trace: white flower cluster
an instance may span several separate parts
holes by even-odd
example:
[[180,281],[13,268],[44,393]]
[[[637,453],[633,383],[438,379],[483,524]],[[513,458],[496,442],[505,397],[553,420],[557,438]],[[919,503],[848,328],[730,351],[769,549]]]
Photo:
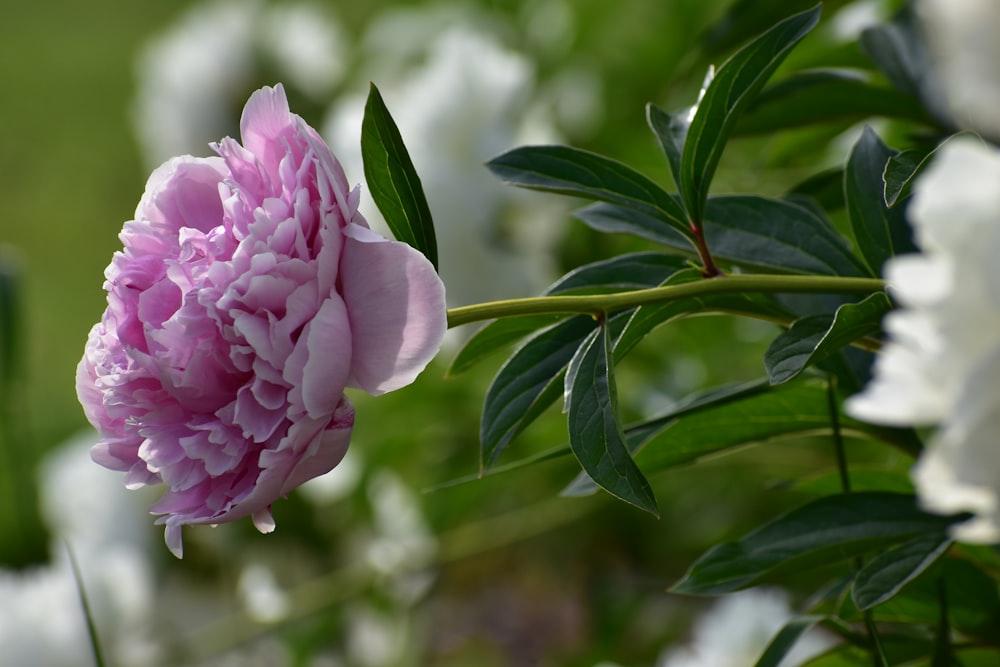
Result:
[[343,75],[347,42],[339,25],[320,4],[309,1],[270,5],[261,0],[211,0],[195,5],[180,16],[177,21],[145,46],[137,61],[138,89],[132,112],[133,124],[146,162],[151,169],[177,154],[204,154],[208,143],[237,130],[239,109],[250,91],[258,87],[256,80],[263,65],[272,68],[291,88],[317,102],[324,102]]
[[153,571],[147,557],[148,532],[144,513],[115,478],[114,474],[93,464],[88,453],[97,436],[89,431],[50,454],[40,468],[41,500],[46,521],[52,533],[51,563],[25,572],[0,569],[0,658],[4,665],[44,665],[54,667],[86,667],[94,664],[77,583],[67,551],[68,544],[78,564],[83,585],[106,659],[116,664],[141,666],[158,664],[158,648],[153,637],[154,586]]
[[[671,648],[662,654],[658,663],[659,667],[750,667],[755,664],[772,639],[792,617],[793,613],[786,594],[781,589],[755,588],[720,598],[692,627],[690,643],[685,646]],[[806,633],[780,663],[781,667],[790,667],[803,664],[831,647],[835,641],[826,633],[815,629]]]
[[891,296],[901,308],[887,315],[884,326],[891,339],[876,362],[874,379],[863,393],[848,400],[847,411],[856,418],[889,425],[941,425],[912,473],[923,507],[938,513],[972,512],[976,517],[955,527],[953,535],[963,541],[987,543],[1000,542],[1000,335],[1000,192],[1000,153],[969,137],[956,137],[940,148],[929,167],[916,181],[909,216],[921,254],[895,257],[884,268]]

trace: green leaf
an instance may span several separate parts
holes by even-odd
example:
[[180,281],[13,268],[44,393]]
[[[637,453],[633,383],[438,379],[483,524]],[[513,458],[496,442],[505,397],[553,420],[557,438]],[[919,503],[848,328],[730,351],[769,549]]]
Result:
[[481,470],[490,467],[510,441],[537,417],[561,395],[563,374],[581,343],[596,327],[594,320],[586,316],[577,316],[566,320],[534,336],[513,354],[501,368],[488,389],[484,402],[480,431]]
[[413,247],[426,256],[436,269],[438,264],[437,247],[432,217],[418,176],[403,142],[402,138],[377,88],[372,83],[365,108],[362,129],[361,144],[365,177],[374,200],[396,239]]
[[448,368],[446,376],[453,377],[467,370],[477,363],[503,346],[516,342],[536,331],[553,325],[567,316],[559,314],[546,314],[504,318],[492,322],[481,328],[465,343]]
[[928,155],[922,150],[910,149],[891,156],[886,164],[883,175],[884,187],[884,200],[887,206],[891,208],[899,201],[904,200],[909,196],[912,182],[925,165]]
[[[769,389],[765,382],[752,382],[736,385],[729,385],[694,394],[681,401],[678,405],[667,412],[652,419],[632,424],[625,428],[625,441],[630,452],[635,453],[652,437],[674,421],[707,409],[719,407],[727,403],[744,399]],[[571,497],[589,495],[597,491],[598,487],[585,473],[580,473],[575,480],[562,491],[560,495]]]
[[571,362],[566,375],[565,390],[568,412],[568,424],[570,447],[584,470],[599,486],[620,499],[658,516],[655,497],[648,482],[633,461],[626,445],[619,418],[610,333],[606,326],[601,326],[579,349]]
[[930,151],[911,149],[897,154],[890,157],[886,165],[883,175],[884,187],[884,200],[887,206],[891,208],[904,202],[910,194],[913,182],[916,178],[931,161],[934,155],[947,143],[960,136],[978,137],[970,132],[962,132],[950,136]]
[[932,534],[919,536],[877,554],[858,572],[851,591],[854,601],[859,610],[864,611],[872,608],[892,598],[905,586],[925,571],[946,553],[952,542],[946,535]]
[[837,121],[856,122],[872,117],[885,117],[905,119],[928,123],[932,122],[917,99],[905,93],[869,82],[865,74],[856,70],[812,70],[793,74],[786,79],[763,90],[754,102],[744,113],[735,130],[738,135],[768,134],[794,128]]
[[681,189],[681,163],[683,147],[690,122],[687,117],[687,111],[675,114],[671,114],[653,104],[647,104],[647,122],[657,139],[667,159],[672,176],[678,189]]
[[758,93],[795,44],[805,36],[818,21],[822,5],[817,5],[812,9],[792,16],[780,22],[729,58],[718,70],[715,76],[706,88],[688,129],[681,160],[680,193],[692,223],[700,226],[704,218],[705,203],[711,181],[727,141],[744,109],[752,103]]
[[[748,195],[724,195],[710,197],[707,202],[703,228],[705,237],[715,259],[727,263],[784,273],[858,276],[867,274],[866,268],[853,254],[846,240],[829,222],[810,207],[795,202]],[[626,233],[687,252],[692,250],[688,242],[656,219],[643,213],[607,203],[597,203],[574,212],[574,216],[595,230],[607,233]]]
[[671,413],[652,421],[660,426],[636,455],[636,461],[647,473],[692,462],[706,456],[749,444],[798,435],[809,435],[829,432],[829,413],[826,392],[826,382],[819,378],[807,378],[801,381],[766,390],[766,385],[730,400],[705,405],[699,410],[673,420],[668,419]]
[[[1000,600],[995,579],[968,560],[947,557],[940,560],[927,576],[917,577],[893,597],[873,609],[876,621],[900,624],[934,626],[939,622],[941,597],[940,576],[944,576],[945,594],[948,601],[949,620],[952,627],[966,636],[995,643],[1000,634]],[[849,621],[860,619],[861,613],[856,608],[852,596],[848,596],[838,614],[842,618]]]
[[859,42],[862,50],[885,76],[896,89],[917,97],[925,99],[933,68],[919,21],[911,6],[905,6],[890,22],[876,25],[862,31]]
[[729,592],[745,588],[782,572],[795,571],[834,564],[921,535],[941,535],[956,518],[931,515],[919,510],[914,496],[884,492],[859,492],[825,497],[798,508],[753,531],[737,541],[716,545],[702,556],[674,588],[676,592],[705,595]]
[[706,212],[706,239],[715,256],[744,265],[759,267],[778,272],[792,273],[855,276],[864,275],[864,267],[853,254],[845,238],[824,218],[819,216],[813,209],[791,201],[746,195],[725,195],[708,198]]
[[878,292],[857,303],[845,304],[839,307],[832,317],[825,314],[809,316],[800,319],[774,340],[765,353],[764,361],[771,384],[781,384],[799,375],[805,368],[822,360],[844,347],[861,338],[881,331],[881,319],[893,306],[884,292]]
[[807,615],[793,618],[786,623],[779,632],[769,643],[765,651],[755,664],[755,667],[778,667],[800,638],[819,623],[825,620],[826,616],[816,615]]
[[825,211],[832,213],[845,207],[844,196],[844,168],[837,167],[822,171],[793,186],[788,192],[787,197],[790,201],[795,201],[804,196],[813,200]]
[[[513,438],[532,422],[560,396],[563,375],[576,350],[597,325],[591,317],[577,316],[566,320],[534,336],[511,356],[495,377],[486,395],[480,431],[481,463],[484,469],[489,467]],[[622,285],[623,274],[628,276],[625,280],[629,288],[645,288],[671,282],[670,276],[682,265],[678,258],[655,253],[638,253],[618,257],[577,268],[558,281],[546,292],[553,293],[585,289],[598,291]],[[496,329],[484,330],[484,339],[464,359],[495,349],[494,342],[498,337],[502,345],[517,333],[497,323]],[[635,309],[614,314],[608,321],[608,328],[617,339]],[[687,277],[694,270],[685,270],[678,273]],[[523,327],[532,326],[535,321],[523,321]]]
[[488,162],[487,167],[497,176],[508,183],[521,187],[595,199],[623,206],[644,213],[669,225],[686,237],[691,237],[684,212],[679,203],[668,193],[644,175],[617,161],[589,152],[565,146],[526,146],[514,149]]
[[694,248],[688,239],[673,227],[663,222],[661,218],[630,208],[614,204],[599,202],[574,211],[572,215],[594,230],[605,233],[628,234],[681,250],[690,255],[695,255]]
[[682,257],[653,252],[640,252],[621,255],[605,260],[582,266],[569,272],[546,290],[547,295],[574,293],[590,293],[641,289],[660,285],[673,274],[688,268],[688,263]]
[[886,204],[883,174],[889,159],[898,153],[892,149],[888,148],[871,128],[866,126],[861,136],[851,151],[845,174],[845,199],[851,224],[859,249],[869,268],[871,275],[880,275],[882,266],[886,259],[899,254],[916,251],[911,236],[911,230],[905,218],[905,213],[902,207],[887,208]]

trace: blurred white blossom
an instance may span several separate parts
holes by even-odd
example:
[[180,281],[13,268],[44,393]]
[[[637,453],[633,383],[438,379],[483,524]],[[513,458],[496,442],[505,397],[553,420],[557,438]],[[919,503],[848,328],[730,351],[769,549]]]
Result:
[[1000,104],[1000,70],[996,67],[1000,59],[1000,4],[994,0],[918,0],[916,6],[931,51],[933,68],[946,97],[945,104],[959,126],[975,130],[996,139],[1000,137],[1000,115],[996,112]]
[[939,429],[912,472],[920,500],[928,510],[943,513],[970,511],[977,516],[953,529],[954,537],[968,542],[1000,542],[1000,454],[996,440],[1000,427],[1000,395],[995,384],[1000,376],[1000,220],[1000,153],[969,137],[957,137],[940,148],[930,166],[916,181],[909,216],[922,254],[893,258],[884,267],[891,294],[902,308],[887,315],[883,324],[891,339],[877,358],[874,378],[864,392],[848,400],[847,411],[861,420],[894,425],[941,424]]
[[[670,649],[661,656],[657,667],[753,667],[772,639],[793,615],[785,592],[775,589],[752,589],[723,597],[695,622],[689,644],[684,647]],[[802,664],[831,647],[834,642],[830,636],[817,630],[811,630],[799,639],[793,648],[780,663],[781,667],[791,667]]]
[[397,474],[383,469],[375,475],[367,488],[369,500],[372,506],[374,535],[367,549],[368,561],[376,572],[387,574],[417,569],[428,562],[436,551],[437,544],[421,512],[419,500]]
[[266,623],[274,623],[284,619],[291,610],[288,596],[279,585],[272,569],[266,565],[259,563],[252,563],[245,566],[240,574],[237,586],[237,591],[243,602],[249,616],[257,622]]
[[[531,103],[539,96],[533,63],[526,56],[503,46],[495,36],[481,29],[473,19],[458,20],[454,13],[396,11],[385,14],[371,26],[362,42],[366,74],[375,81],[394,116],[423,185],[437,229],[441,271],[451,305],[536,293],[550,281],[553,272],[552,253],[566,223],[566,204],[558,198],[515,190],[499,182],[482,164],[489,159],[524,143],[558,143],[551,107]],[[352,178],[360,179],[363,169],[358,141],[368,80],[362,92],[339,99],[330,110],[324,134]],[[360,209],[373,226],[385,225],[365,188]]]
[[145,556],[149,522],[114,474],[93,464],[88,453],[98,435],[88,432],[59,448],[45,460],[40,469],[41,504],[52,534],[51,563],[26,572],[0,571],[0,652],[4,664],[61,667],[91,666],[94,662],[77,584],[66,549],[69,545],[78,563],[84,587],[106,659],[113,663],[137,666],[157,664],[158,650],[152,639],[152,612],[155,600],[152,570]]
[[342,77],[347,43],[338,24],[322,6],[310,1],[269,5],[262,0],[208,0],[187,10],[170,27],[147,44],[137,62],[138,89],[132,111],[133,122],[146,163],[153,168],[172,156],[205,153],[209,142],[234,133],[246,95],[257,86],[256,76],[277,76],[292,90],[320,103],[325,101]]

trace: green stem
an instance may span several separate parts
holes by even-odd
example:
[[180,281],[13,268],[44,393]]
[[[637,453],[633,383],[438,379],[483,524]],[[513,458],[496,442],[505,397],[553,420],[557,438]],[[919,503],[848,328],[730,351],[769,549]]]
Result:
[[535,297],[491,302],[449,309],[447,314],[449,328],[480,321],[516,316],[559,313],[574,314],[587,314],[598,317],[608,313],[638,306],[720,294],[766,293],[867,294],[885,289],[885,283],[881,279],[826,276],[805,276],[739,274],[719,276],[683,284],[597,295]]
[[851,493],[851,486],[844,442],[842,435],[839,414],[839,410],[836,397],[836,376],[829,374],[828,378],[827,391],[827,402],[831,423],[833,440],[842,489],[843,493]]

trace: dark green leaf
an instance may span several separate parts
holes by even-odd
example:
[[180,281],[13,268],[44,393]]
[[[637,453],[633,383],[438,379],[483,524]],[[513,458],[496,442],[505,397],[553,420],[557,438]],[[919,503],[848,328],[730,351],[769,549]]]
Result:
[[856,122],[871,117],[890,117],[932,123],[919,101],[912,96],[893,89],[870,83],[864,73],[853,70],[813,70],[794,74],[786,79],[763,90],[738,123],[735,132],[741,135],[772,133],[793,128],[836,121]]
[[717,545],[704,554],[673,589],[678,592],[703,595],[723,593],[742,589],[784,571],[800,571],[814,567],[834,564],[921,535],[942,534],[956,518],[927,514],[919,509],[913,496],[883,492],[859,492],[822,498],[792,511],[757,529],[737,541]]
[[828,220],[819,216],[813,209],[785,200],[746,195],[711,196],[707,202],[705,235],[714,255],[743,265],[759,267],[778,272],[853,276],[863,275],[864,267],[853,255],[847,242]]
[[630,208],[663,221],[687,237],[691,235],[683,209],[673,197],[650,179],[620,162],[589,152],[565,146],[526,146],[514,149],[488,162],[487,166],[494,174],[506,182],[521,187],[595,199]]
[[910,232],[903,207],[886,208],[883,174],[888,162],[897,152],[887,147],[870,127],[866,127],[861,137],[852,149],[845,174],[845,199],[852,228],[861,254],[865,259],[872,275],[880,275],[882,266],[886,259],[895,255],[915,251]]
[[[576,316],[536,335],[511,356],[494,379],[485,398],[481,429],[481,457],[483,468],[489,467],[512,439],[534,420],[560,396],[563,374],[576,349],[597,325],[591,317]],[[610,287],[645,288],[673,282],[672,274],[678,273],[687,279],[692,270],[676,271],[682,264],[678,258],[655,253],[638,253],[622,256],[580,267],[558,281],[547,292],[552,293],[583,289],[598,290]],[[492,351],[497,337],[503,345],[521,330],[516,324],[510,329],[498,323],[479,332],[485,337],[465,358],[478,358],[478,353]],[[616,339],[620,334],[634,311],[624,311],[609,318],[607,326]],[[536,321],[523,318],[522,325],[530,328]]]
[[678,249],[693,255],[694,248],[688,239],[671,226],[663,222],[661,218],[633,209],[618,205],[601,202],[586,206],[573,212],[573,216],[591,228],[604,233],[618,233],[629,234]]
[[[784,273],[857,276],[866,274],[864,266],[852,253],[846,240],[828,221],[811,208],[795,202],[748,195],[722,195],[708,198],[703,229],[707,243],[716,261]],[[640,212],[605,203],[597,203],[574,212],[574,216],[592,228],[603,232],[632,234],[682,251],[691,252],[691,245],[678,234],[653,218]]]
[[856,605],[862,611],[872,608],[892,598],[906,585],[922,573],[944,555],[951,543],[950,539],[944,534],[919,535],[920,536],[881,552],[868,561],[858,574],[852,588],[852,595]]
[[475,364],[501,347],[517,341],[536,331],[554,325],[566,315],[554,314],[556,315],[536,315],[504,318],[491,322],[476,332],[463,346],[447,370],[447,375],[453,377],[467,370]]
[[916,178],[931,161],[933,157],[945,144],[959,136],[978,136],[969,132],[963,132],[950,136],[931,151],[913,149],[901,152],[889,158],[883,174],[884,188],[884,200],[890,208],[905,201],[910,193],[913,182]]
[[[1000,600],[995,579],[968,560],[946,557],[933,567],[927,576],[918,577],[897,594],[872,610],[876,620],[894,623],[933,626],[939,622],[941,597],[940,576],[944,577],[950,624],[956,630],[967,636],[995,643],[1000,634]],[[860,619],[860,615],[851,596],[848,596],[838,614],[848,621]]]
[[786,437],[828,433],[830,429],[826,382],[819,378],[807,378],[801,381],[766,390],[762,389],[739,396],[737,400],[730,400],[704,406],[700,410],[671,421],[655,420],[661,426],[636,455],[636,461],[647,473],[693,462],[702,457],[746,445]]
[[795,202],[799,196],[809,197],[822,207],[822,209],[831,213],[844,208],[844,169],[838,167],[819,172],[794,186],[788,193],[788,199]]
[[812,9],[792,16],[780,22],[729,58],[718,70],[715,76],[706,88],[688,129],[681,160],[680,194],[692,222],[699,226],[703,220],[705,203],[710,184],[724,148],[740,114],[749,105],[795,44],[805,36],[818,21],[822,5],[817,5]]
[[926,41],[921,32],[919,21],[911,7],[905,7],[888,23],[878,24],[863,31],[860,38],[860,46],[876,66],[897,89],[917,97],[925,97],[933,69],[926,45]]
[[377,88],[372,84],[365,108],[362,129],[361,143],[365,177],[372,197],[396,239],[413,247],[425,255],[437,269],[438,262],[436,241],[432,217],[418,176],[403,142],[402,138]]
[[884,292],[877,292],[859,302],[840,306],[832,317],[828,315],[813,315],[798,320],[772,342],[764,356],[765,367],[771,384],[780,384],[794,378],[809,366],[822,360],[852,342],[880,331],[882,318],[893,307]]
[[755,667],[778,667],[800,638],[827,617],[816,615],[794,617],[786,623],[779,632],[769,643],[765,651],[755,664]]
[[[630,425],[625,430],[625,441],[630,452],[635,453],[653,436],[671,423],[681,418],[709,408],[716,408],[730,402],[742,400],[759,393],[770,390],[766,382],[753,382],[737,385],[725,386],[694,394],[666,413],[655,418]],[[580,473],[575,480],[560,493],[564,496],[578,496],[589,495],[597,491],[598,487],[585,473]]]
[[566,375],[565,390],[568,412],[568,428],[571,449],[585,471],[599,486],[618,498],[658,516],[655,497],[648,482],[633,461],[626,445],[619,418],[610,333],[606,326],[601,326],[579,349],[570,364]]
[[686,135],[690,124],[686,111],[678,114],[671,114],[652,104],[647,104],[647,122],[656,137],[667,159],[674,181],[679,191],[681,187],[681,158]]
[[883,176],[884,184],[884,200],[887,206],[891,208],[900,200],[906,199],[909,195],[912,182],[924,165],[927,155],[924,151],[913,149],[892,155],[886,164]]
[[620,255],[613,258],[585,265],[569,272],[545,291],[547,295],[571,293],[616,291],[641,289],[659,285],[673,274],[688,267],[687,261],[680,257],[652,252],[643,252]]
[[511,356],[496,375],[485,397],[480,431],[481,469],[489,468],[512,439],[543,412],[562,392],[562,379],[566,368],[580,344],[596,327],[594,319],[584,316],[573,317],[542,332],[531,339]]

